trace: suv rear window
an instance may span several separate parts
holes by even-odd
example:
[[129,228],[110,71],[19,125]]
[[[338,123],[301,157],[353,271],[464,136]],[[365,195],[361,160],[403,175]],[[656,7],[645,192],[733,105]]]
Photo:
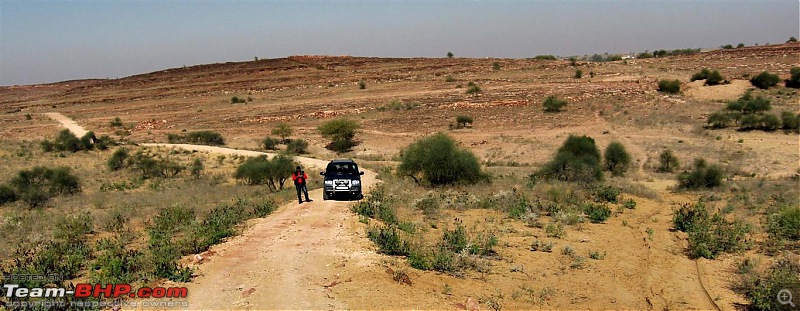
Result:
[[326,174],[331,175],[358,175],[358,166],[354,163],[329,163],[326,170]]

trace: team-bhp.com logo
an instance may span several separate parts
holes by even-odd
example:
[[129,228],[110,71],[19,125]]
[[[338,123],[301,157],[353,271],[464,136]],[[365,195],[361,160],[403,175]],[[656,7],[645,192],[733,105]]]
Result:
[[132,285],[126,284],[94,284],[80,283],[75,286],[74,290],[65,288],[24,288],[17,284],[4,284],[3,289],[5,298],[60,298],[71,296],[78,298],[119,298],[123,297],[136,298],[185,298],[188,293],[187,287],[143,287],[133,291]]

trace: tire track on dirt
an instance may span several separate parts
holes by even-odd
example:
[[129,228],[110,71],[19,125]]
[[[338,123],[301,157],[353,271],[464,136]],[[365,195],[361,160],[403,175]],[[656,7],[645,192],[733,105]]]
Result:
[[[353,216],[349,209],[350,202],[322,201],[322,188],[308,192],[314,202],[285,204],[268,217],[251,221],[249,227],[239,235],[212,247],[199,261],[203,263],[195,268],[196,277],[191,283],[171,284],[167,282],[167,286],[187,286],[189,309],[344,309],[348,306],[331,295],[330,287],[349,280],[340,280],[339,275],[368,263],[372,252],[359,246],[359,237],[355,235]],[[147,143],[141,146],[175,148],[195,151],[245,156],[276,155],[262,152],[201,145]],[[59,113],[46,113],[48,117],[59,122],[76,135],[87,132],[80,125]],[[325,167],[328,161],[304,157],[295,157],[299,163],[307,167]],[[362,181],[365,193],[376,183],[376,173],[365,169]]]

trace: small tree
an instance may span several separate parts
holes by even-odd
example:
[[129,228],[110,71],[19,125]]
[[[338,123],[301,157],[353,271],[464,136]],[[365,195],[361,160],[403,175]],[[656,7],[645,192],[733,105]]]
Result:
[[703,68],[698,72],[696,73],[691,76],[690,81],[703,80],[707,79],[710,73],[709,69],[705,68]]
[[561,111],[563,107],[567,105],[567,102],[558,98],[554,95],[551,95],[546,98],[543,104],[545,112],[559,112]]
[[475,183],[485,178],[481,170],[477,157],[470,151],[458,148],[455,141],[444,133],[438,133],[417,141],[408,146],[402,153],[401,163],[397,170],[399,175],[412,177],[419,185],[423,180],[431,185],[438,185],[464,183],[469,184]]
[[189,168],[190,170],[190,174],[195,178],[200,178],[204,169],[204,165],[202,160],[199,158],[195,158]]
[[81,188],[79,178],[71,173],[70,167],[59,167],[54,169],[38,166],[28,170],[22,170],[11,180],[10,184],[15,187],[19,197],[31,207],[36,207],[53,197],[59,195],[69,195],[81,192]]
[[761,72],[761,73],[750,79],[752,85],[761,89],[767,89],[771,87],[776,86],[779,81],[780,83],[780,78],[775,74],[771,74],[765,71]]
[[724,78],[718,71],[714,70],[709,73],[707,78],[705,84],[706,85],[712,86],[717,85],[724,83]]
[[774,131],[781,127],[781,119],[779,118],[774,114],[768,113],[770,114],[764,114],[761,120],[761,129],[765,131]]
[[619,142],[613,142],[609,144],[604,153],[604,157],[606,169],[610,171],[613,176],[622,176],[626,172],[630,165],[631,160],[631,156],[625,149],[623,144]]
[[744,43],[740,43],[738,44],[737,44],[736,48],[741,48],[745,47],[745,44]]
[[68,130],[65,129],[60,131],[54,141],[55,150],[60,151],[67,151],[76,152],[81,150],[82,144],[80,139],[78,138]]
[[288,143],[286,147],[286,151],[291,154],[304,154],[308,153],[308,144],[309,143],[304,140],[300,139],[295,139]]
[[674,94],[680,93],[680,88],[681,84],[679,80],[675,79],[677,80],[660,80],[658,83],[658,91],[661,92],[667,93]]
[[457,128],[464,128],[473,123],[473,118],[469,116],[464,115],[460,115],[456,117]]
[[732,121],[732,120],[728,113],[722,112],[715,112],[708,116],[707,122],[708,126],[713,129],[719,129],[728,127]]
[[664,150],[659,156],[659,166],[657,169],[658,172],[665,172],[672,173],[678,168],[680,164],[678,158],[674,156],[671,150]]
[[453,58],[454,56],[455,55],[451,52],[447,52],[447,58]]
[[292,135],[293,131],[290,125],[282,122],[282,123],[277,124],[271,131],[272,134],[281,137],[282,142],[286,144],[288,137]]
[[797,42],[799,40],[796,37],[792,36],[787,40],[787,43]]
[[578,136],[570,135],[558,150],[554,158],[543,167],[537,174],[543,177],[550,179],[556,179],[571,182],[578,182],[589,183],[602,180],[602,172],[600,164],[600,153],[593,139],[587,136]]
[[500,63],[498,62],[493,62],[492,66],[493,70],[495,70],[496,71],[501,69],[502,68]]
[[685,172],[678,175],[678,187],[686,189],[711,188],[721,185],[724,177],[724,173],[721,167],[717,165],[708,165],[704,159],[700,158],[694,161],[693,170],[689,172]]
[[325,147],[328,149],[340,153],[347,152],[357,143],[353,140],[360,126],[354,121],[342,118],[329,121],[319,126],[318,129],[321,135],[332,142]]
[[262,141],[262,145],[264,149],[269,150],[276,150],[279,143],[280,142],[276,139],[271,137],[267,137]]
[[111,171],[115,171],[119,170],[128,166],[129,154],[128,150],[125,148],[119,148],[114,152],[107,162],[107,166]]
[[123,126],[123,123],[119,117],[115,117],[109,124],[110,126],[115,127],[119,127]]
[[483,91],[481,89],[475,82],[469,82],[467,86],[468,86],[468,88],[466,92],[466,94],[470,95],[474,95],[476,96]]
[[791,77],[790,75],[790,79],[786,80],[785,81],[785,86],[791,88],[800,88],[800,67],[792,67],[790,71]]
[[246,103],[246,99],[245,98],[241,98],[237,96],[233,96],[230,101],[232,105],[233,104],[242,103]]
[[574,57],[570,57],[569,60],[570,66],[575,67],[577,66],[577,58],[573,56]]
[[800,121],[797,116],[793,113],[788,111],[784,111],[781,115],[782,127],[785,130],[797,130],[800,123]]
[[364,80],[360,80],[358,83],[359,90],[360,89],[366,89],[366,82]]

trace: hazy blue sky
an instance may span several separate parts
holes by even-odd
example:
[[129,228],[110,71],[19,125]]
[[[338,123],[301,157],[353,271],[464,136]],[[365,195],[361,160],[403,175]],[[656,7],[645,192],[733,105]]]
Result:
[[742,43],[746,45],[783,42],[800,31],[798,0],[671,0],[613,1],[609,0],[517,1],[249,1],[22,1],[0,0],[0,85],[27,84],[87,78],[114,78],[186,65],[282,57],[300,54],[317,54],[392,57],[443,57],[449,51],[463,57],[530,57],[541,54],[553,54],[562,56],[664,49],[710,47]]

